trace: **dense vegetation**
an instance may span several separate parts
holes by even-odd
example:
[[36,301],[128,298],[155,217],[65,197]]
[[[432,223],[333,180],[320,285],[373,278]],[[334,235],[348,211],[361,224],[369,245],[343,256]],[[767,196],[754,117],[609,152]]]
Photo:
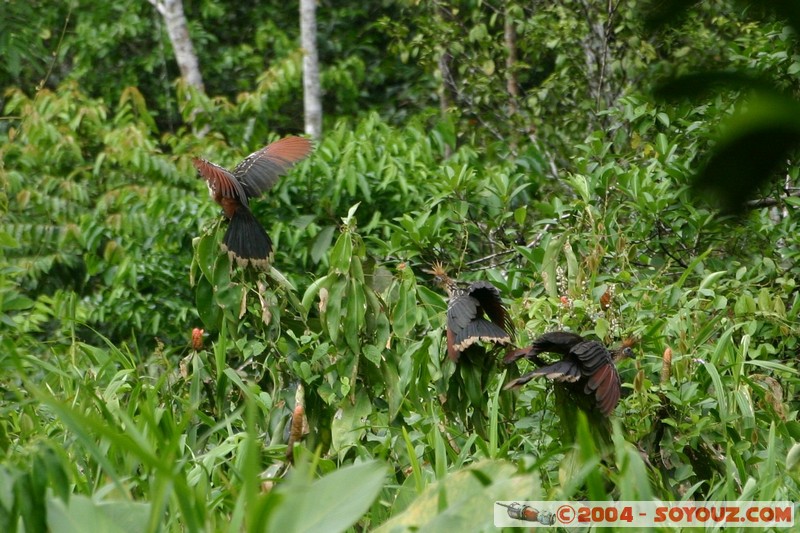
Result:
[[[778,167],[761,169],[766,184],[727,204],[736,214],[719,213],[692,181],[721,145],[744,112],[764,109],[765,98],[707,76],[717,89],[695,93],[676,81],[664,101],[652,95],[663,77],[714,71],[749,73],[755,91],[766,82],[790,104],[797,101],[800,52],[791,24],[725,1],[704,2],[671,27],[649,28],[639,0],[607,4],[570,0],[554,2],[320,2],[318,16],[325,105],[325,134],[315,151],[254,208],[275,242],[277,255],[268,274],[234,268],[219,248],[221,218],[189,160],[199,155],[229,166],[268,142],[303,129],[297,7],[291,3],[184,2],[206,82],[206,95],[181,84],[159,16],[148,2],[39,1],[6,3],[1,16],[0,187],[0,530],[76,530],[91,520],[105,531],[321,530],[431,528],[493,529],[493,501],[551,499],[800,500],[797,404],[800,314],[797,173],[792,145],[780,146]],[[613,416],[613,448],[595,445],[589,425],[579,421],[577,442],[564,440],[549,383],[534,381],[517,394],[501,388],[516,369],[499,365],[500,352],[490,350],[483,365],[454,364],[445,357],[444,298],[424,269],[440,260],[461,280],[487,279],[502,290],[521,346],[545,331],[568,329],[613,345],[635,338],[636,359],[619,364],[626,394]],[[506,19],[514,29],[516,61],[509,62]],[[286,442],[304,432],[289,467]],[[446,77],[440,69],[442,53],[452,59]]]

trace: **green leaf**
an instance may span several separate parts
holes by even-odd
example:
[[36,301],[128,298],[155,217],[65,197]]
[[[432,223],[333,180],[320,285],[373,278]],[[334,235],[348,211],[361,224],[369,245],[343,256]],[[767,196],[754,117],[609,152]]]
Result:
[[337,240],[331,253],[330,259],[332,271],[339,274],[345,274],[348,272],[353,251],[352,244],[352,236],[348,231],[344,231]]
[[310,252],[311,258],[314,263],[319,263],[330,248],[333,237],[336,227],[331,225],[325,227],[320,231],[315,239]]
[[403,280],[399,288],[398,299],[392,311],[392,324],[395,334],[400,338],[407,338],[412,329],[415,327],[417,320],[417,315],[415,283],[412,277]]
[[359,284],[354,279],[350,279],[346,297],[346,315],[344,327],[345,338],[348,344],[355,354],[360,354],[360,335],[363,329],[365,321],[366,301],[363,286]]
[[395,366],[395,361],[387,359],[386,363],[380,364],[380,367],[384,381],[386,400],[388,404],[388,420],[394,420],[398,413],[402,404],[403,398],[403,390],[401,386],[400,378],[397,370]]
[[542,276],[545,288],[549,296],[555,298],[559,296],[558,291],[556,271],[557,271],[557,261],[567,237],[565,233],[557,237],[550,240],[547,244],[542,262]]
[[712,380],[714,387],[714,393],[717,399],[718,409],[720,413],[720,419],[722,423],[727,423],[729,419],[729,415],[728,404],[726,394],[726,390],[723,386],[720,376],[715,366],[709,362],[704,362],[703,364]]
[[213,331],[219,329],[220,324],[222,317],[222,311],[216,304],[214,300],[214,293],[211,284],[205,276],[197,280],[197,287],[195,292],[196,302],[196,308],[201,319],[206,328]]
[[[517,467],[513,464],[502,461],[483,461],[452,473],[426,488],[402,513],[395,516],[373,531],[377,533],[389,533],[395,531],[489,531],[494,530],[494,501],[525,500],[536,500],[542,497],[538,476],[534,473],[517,474]],[[444,496],[447,505],[441,509],[439,503]]]
[[47,514],[49,529],[54,533],[81,533],[86,531],[88,526],[95,531],[102,531],[112,533],[125,533],[135,531],[147,531],[148,521],[150,513],[150,503],[123,501],[109,501],[97,503],[91,499],[79,494],[71,495],[68,505],[58,498],[48,498],[47,503]]
[[364,345],[362,351],[365,358],[376,366],[376,367],[380,367],[382,363],[382,354],[381,350],[377,347],[370,344]]
[[786,469],[795,473],[800,473],[800,443],[794,443],[788,453],[786,459]]
[[515,222],[519,225],[523,225],[525,223],[527,216],[527,206],[522,206],[514,210],[514,218]]
[[345,531],[352,526],[367,512],[382,488],[387,474],[386,467],[376,461],[370,461],[359,464],[343,467],[311,483],[295,473],[287,481],[275,490],[282,498],[280,504],[275,508],[266,531],[273,531],[317,533],[337,533]]
[[339,276],[332,284],[329,294],[325,314],[325,323],[327,327],[328,334],[333,344],[337,344],[340,326],[342,319],[341,312],[343,295],[347,284],[347,280]]
[[34,306],[34,301],[13,290],[0,291],[0,311],[16,311],[28,309]]
[[18,241],[11,235],[8,232],[0,230],[0,247],[9,248],[15,248],[19,247]]
[[216,238],[213,234],[206,234],[201,236],[197,245],[197,253],[196,258],[202,272],[206,279],[210,281],[214,279],[212,271],[220,253],[219,245]]
[[326,286],[329,280],[329,276],[327,275],[319,278],[310,284],[303,295],[301,304],[306,315],[308,314],[313,304],[314,300],[319,293],[321,288]]
[[717,271],[719,272],[714,272],[706,276],[701,283],[699,287],[700,290],[710,288],[722,277],[727,274],[727,271]]
[[342,406],[335,416],[331,425],[332,443],[332,450],[339,453],[341,456],[350,447],[356,444],[364,435],[366,431],[366,420],[372,411],[372,404],[364,391],[359,391],[356,396],[355,404],[351,404],[349,400],[344,400]]
[[569,289],[571,294],[579,294],[581,288],[582,274],[577,257],[573,250],[571,243],[567,242],[564,245],[564,252],[567,262],[567,276]]

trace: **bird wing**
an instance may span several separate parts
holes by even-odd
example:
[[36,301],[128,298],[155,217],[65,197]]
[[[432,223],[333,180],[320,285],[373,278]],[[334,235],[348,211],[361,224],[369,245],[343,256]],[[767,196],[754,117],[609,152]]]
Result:
[[613,361],[611,355],[605,346],[596,341],[583,341],[572,346],[569,351],[569,354],[574,356],[579,361],[582,373],[587,376],[593,375],[598,369],[607,364],[613,365]]
[[311,152],[313,145],[309,139],[291,136],[278,140],[251,154],[235,167],[233,175],[242,185],[248,197],[257,197],[270,188],[277,182],[278,178],[296,163],[304,158]]
[[[472,286],[466,290],[459,289],[452,291],[447,312],[448,354],[452,360],[457,360],[458,354],[477,341],[486,341],[504,344],[511,341],[509,334],[499,325],[483,318],[483,306],[479,300],[473,296]],[[496,291],[498,290],[488,283],[487,285]],[[499,291],[496,297],[499,303]]]
[[621,385],[619,376],[615,366],[611,363],[601,368],[589,378],[584,390],[585,394],[594,394],[599,409],[606,417],[610,414],[616,406],[619,401],[621,394]]
[[527,383],[533,378],[543,376],[554,381],[572,383],[577,382],[581,377],[581,373],[579,364],[575,359],[568,358],[530,372],[507,383],[504,387],[504,389],[516,388]]
[[503,364],[508,365],[522,358],[527,358],[529,353],[532,348],[530,347],[526,347],[507,351],[503,359]]
[[566,356],[575,345],[584,342],[584,338],[574,333],[558,331],[544,334],[533,341],[533,343],[528,347],[509,352],[504,358],[504,364],[510,364],[523,357],[535,362],[538,366],[542,364],[538,356],[541,353],[555,353]]
[[192,162],[201,177],[205,179],[208,185],[215,194],[220,194],[222,197],[238,199],[243,205],[248,206],[247,196],[242,186],[236,178],[226,169],[204,159],[197,158],[193,158]]
[[532,345],[531,356],[546,352],[556,353],[562,355],[566,355],[577,345],[584,342],[583,337],[572,332],[555,331],[546,333],[534,340]]
[[513,334],[513,324],[508,313],[503,304],[499,290],[495,286],[488,282],[484,281],[478,281],[471,284],[467,290],[468,294],[479,303],[479,310],[486,314],[491,321],[510,335]]
[[448,304],[447,313],[447,323],[448,329],[458,332],[466,327],[478,314],[479,302],[470,296],[468,292],[461,290],[452,291]]
[[584,393],[588,395],[594,395],[598,407],[603,414],[608,416],[620,400],[621,392],[621,381],[617,370],[610,353],[601,343],[594,341],[588,341],[577,344],[571,349],[570,354],[575,356],[579,363],[582,374],[587,377]]
[[454,333],[454,348],[459,352],[464,350],[476,342],[481,341],[503,344],[510,342],[510,337],[507,332],[495,324],[483,318],[479,317],[470,322],[462,329]]
[[463,348],[459,348],[455,345],[460,344],[460,341],[461,335],[469,323],[476,317],[478,303],[464,291],[458,290],[453,290],[448,303],[447,314],[447,327],[446,325],[448,357],[455,362]]

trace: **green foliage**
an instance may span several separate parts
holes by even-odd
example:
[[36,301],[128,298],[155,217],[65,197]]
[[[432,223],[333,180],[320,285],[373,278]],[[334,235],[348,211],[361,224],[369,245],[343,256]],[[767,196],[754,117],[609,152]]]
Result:
[[[758,58],[745,68],[731,71],[701,71],[677,77],[662,83],[659,92],[666,97],[687,97],[697,99],[714,89],[727,88],[739,91],[748,89],[734,115],[723,124],[715,147],[695,177],[694,186],[700,192],[709,193],[713,200],[723,211],[740,213],[747,208],[747,202],[763,190],[765,183],[786,169],[786,160],[792,157],[800,143],[800,118],[795,84],[770,75],[772,70],[779,65],[779,69],[797,73],[799,67],[795,55],[790,56],[788,51],[798,49],[795,43],[783,44],[771,54]],[[688,7],[684,2],[666,2],[650,13],[650,24],[657,27],[674,22]],[[800,13],[792,2],[778,2],[766,9],[775,12],[779,20],[785,20],[794,32],[780,32],[795,36],[800,26]],[[765,10],[758,3],[743,1],[744,5],[758,14]],[[790,179],[796,181],[796,172],[790,171],[782,192],[788,196]],[[781,30],[777,23],[769,22],[767,26],[776,36]]]
[[483,531],[494,529],[494,514],[490,504],[497,500],[519,499],[534,500],[540,496],[535,476],[517,475],[513,465],[499,461],[483,461],[463,469],[432,484],[410,505],[404,511],[382,525],[377,532],[399,531],[412,531],[420,529],[439,530],[455,527],[460,530]]
[[113,114],[95,100],[88,99],[73,85],[66,85],[59,93],[41,92],[32,100],[19,91],[11,92],[6,112],[26,116],[18,127],[12,127],[2,149],[5,165],[0,176],[4,185],[3,204],[7,207],[2,228],[15,242],[6,244],[6,254],[15,271],[13,279],[43,306],[27,317],[23,331],[47,336],[56,317],[46,308],[66,304],[70,320],[117,340],[136,338],[149,344],[154,336],[183,337],[191,311],[177,301],[184,274],[174,267],[175,259],[189,263],[191,235],[196,232],[198,211],[186,172],[181,177],[172,159],[159,153],[151,133],[154,125],[139,92],[132,88],[126,90]]
[[[301,59],[293,39],[295,8],[246,7],[208,1],[187,6],[205,66],[215,74],[208,97],[177,85],[182,119],[205,137],[165,124],[166,88],[151,99],[158,77],[126,89],[133,66],[158,65],[151,46],[129,63],[120,61],[120,34],[132,50],[159,36],[147,33],[146,3],[98,9],[106,17],[127,6],[119,27],[95,25],[97,15],[82,12],[64,47],[77,57],[71,81],[36,92],[10,88],[4,97],[0,177],[0,530],[68,529],[86,521],[136,531],[408,530],[465,524],[468,529],[490,530],[495,499],[798,500],[798,372],[798,203],[789,198],[780,209],[752,209],[736,227],[691,197],[691,176],[720,124],[735,117],[735,94],[720,92],[704,105],[662,105],[626,85],[632,79],[678,68],[666,63],[693,40],[721,59],[759,57],[770,73],[784,66],[757,26],[722,11],[715,32],[706,27],[706,7],[688,21],[691,35],[668,35],[658,48],[639,32],[634,10],[573,12],[573,1],[527,9],[510,2],[521,45],[520,78],[531,76],[518,116],[505,121],[501,9],[483,2],[448,4],[449,16],[432,15],[433,3],[412,14],[404,4],[337,6],[326,13],[324,54],[337,55],[324,74],[342,114],[329,113],[329,127],[312,155],[251,206],[275,242],[276,257],[268,272],[237,269],[218,246],[226,224],[191,168],[190,157],[200,155],[230,167],[296,123]],[[519,392],[503,391],[503,383],[528,367],[501,367],[499,352],[477,350],[453,364],[446,356],[444,298],[423,270],[438,259],[460,280],[487,279],[501,289],[521,346],[545,331],[567,329],[615,344],[634,337],[637,359],[620,363],[625,394],[602,441],[594,421],[557,407],[550,383],[535,379]],[[430,111],[438,52],[445,42],[458,52],[459,111],[444,116]],[[590,94],[597,82],[581,70],[593,28],[614,22],[616,37],[600,101]],[[388,13],[391,19],[345,32],[348,23]],[[389,38],[410,60],[394,73],[397,57],[386,54]],[[100,75],[107,62],[124,71],[113,85]],[[518,132],[525,121],[538,125],[536,143]],[[97,33],[97,46],[78,50],[84,31]],[[562,415],[571,419],[575,441],[564,438]],[[276,51],[269,61],[252,52],[254,45]],[[735,47],[718,38],[742,30]],[[36,23],[49,23],[64,14],[56,9]],[[716,61],[699,55],[686,60],[701,66]],[[93,72],[90,60],[105,50],[107,55]],[[480,132],[470,121],[477,116],[489,126]]]

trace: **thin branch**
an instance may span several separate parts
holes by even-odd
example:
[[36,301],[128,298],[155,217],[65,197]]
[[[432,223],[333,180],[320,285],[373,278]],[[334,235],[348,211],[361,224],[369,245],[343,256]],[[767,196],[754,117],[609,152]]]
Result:
[[795,197],[800,197],[800,190],[787,190],[785,195],[776,198],[774,197],[770,197],[752,200],[746,202],[745,207],[749,209],[755,209],[767,207],[772,207],[784,204],[786,198]]
[[72,7],[70,7],[66,17],[58,43],[52,55],[52,61],[51,61],[46,74],[37,87],[37,91],[42,89],[47,82],[53,70],[66,33],[72,13]]
[[156,9],[162,16],[166,16],[166,8],[163,2],[158,0],[148,0]]
[[[517,252],[515,249],[508,249],[493,253],[487,256],[472,260],[464,263],[465,266],[469,266],[482,263],[493,260],[495,258]],[[532,248],[538,245],[544,236],[552,226],[552,223],[547,223],[537,235],[530,242],[525,245],[526,248]]]

